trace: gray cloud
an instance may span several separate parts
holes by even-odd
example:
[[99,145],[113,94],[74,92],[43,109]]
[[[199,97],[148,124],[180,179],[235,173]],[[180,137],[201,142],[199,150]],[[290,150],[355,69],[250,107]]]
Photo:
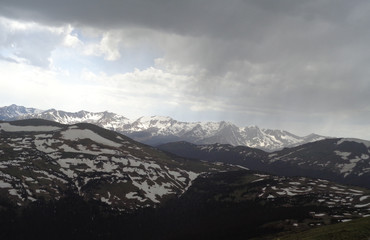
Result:
[[[210,99],[235,117],[236,121],[247,123],[246,116],[271,126],[288,128],[283,123],[290,120],[292,125],[302,126],[303,123],[315,125],[338,124],[338,127],[350,124],[364,125],[369,116],[370,88],[369,74],[370,50],[370,33],[367,26],[370,21],[370,2],[363,0],[315,0],[307,1],[283,0],[234,0],[230,1],[212,0],[191,0],[187,1],[153,0],[149,1],[139,0],[122,1],[114,0],[73,0],[68,1],[24,0],[3,0],[1,4],[0,15],[15,19],[31,20],[48,25],[59,26],[68,23],[74,26],[94,28],[104,31],[118,31],[116,36],[124,39],[119,43],[144,44],[156,48],[163,54],[161,66],[169,71],[184,71],[195,80],[188,84],[188,89],[179,89],[184,98],[192,99],[200,105],[213,105]],[[135,34],[128,36],[128,30],[132,30]],[[138,33],[131,29],[141,29]]]

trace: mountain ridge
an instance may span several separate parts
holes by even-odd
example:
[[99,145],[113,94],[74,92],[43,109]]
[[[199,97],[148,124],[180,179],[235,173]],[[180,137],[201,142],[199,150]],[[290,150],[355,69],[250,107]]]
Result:
[[370,188],[370,141],[350,138],[332,138],[304,144],[299,146],[284,149],[273,152],[267,152],[257,149],[241,146],[234,146],[226,144],[218,144],[198,145],[186,142],[174,142],[165,144],[158,146],[159,149],[173,153],[183,157],[192,158],[213,162],[219,162],[243,166],[253,170],[257,170],[285,176],[303,176],[317,178],[321,178],[346,184],[352,184]]
[[67,112],[59,110],[51,109],[43,111],[39,110],[18,112],[16,104],[11,106],[0,108],[0,120],[11,120],[37,118],[50,120],[66,124],[74,124],[80,122],[86,122],[95,124],[104,128],[116,131],[128,136],[137,141],[154,146],[175,141],[186,141],[197,144],[211,144],[215,143],[226,144],[230,144],[236,146],[245,146],[262,149],[266,151],[273,151],[287,147],[292,147],[309,142],[320,140],[326,138],[316,134],[312,134],[302,137],[298,136],[283,130],[276,130],[260,128],[256,126],[239,127],[232,123],[224,121],[218,122],[183,122],[175,120],[170,117],[156,116],[146,116],[131,120],[123,116],[113,113],[107,111],[95,113],[82,110],[77,112]]

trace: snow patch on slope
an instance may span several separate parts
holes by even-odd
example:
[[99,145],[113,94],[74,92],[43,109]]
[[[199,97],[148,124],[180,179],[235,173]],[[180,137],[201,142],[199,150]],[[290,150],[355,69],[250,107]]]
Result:
[[80,130],[82,129],[68,129],[65,131],[60,132],[65,140],[69,140],[76,141],[80,139],[89,139],[95,142],[105,145],[113,147],[121,147],[121,144],[119,144],[108,139],[102,137],[96,133],[90,130],[86,129]]
[[22,126],[12,125],[9,123],[0,123],[0,130],[2,130],[6,132],[46,132],[60,130],[60,128],[59,127],[51,126]]

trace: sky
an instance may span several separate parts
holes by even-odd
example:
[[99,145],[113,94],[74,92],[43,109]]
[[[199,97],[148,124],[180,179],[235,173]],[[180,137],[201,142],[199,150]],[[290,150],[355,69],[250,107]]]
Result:
[[0,107],[14,104],[42,109],[53,108],[72,112],[83,110],[98,112],[107,110],[132,119],[155,115],[168,116],[181,121],[229,121],[239,126],[257,125],[262,128],[283,129],[301,136],[313,133],[335,137],[354,137],[370,140],[370,0],[309,0],[305,1],[287,0],[120,0],[0,0]]

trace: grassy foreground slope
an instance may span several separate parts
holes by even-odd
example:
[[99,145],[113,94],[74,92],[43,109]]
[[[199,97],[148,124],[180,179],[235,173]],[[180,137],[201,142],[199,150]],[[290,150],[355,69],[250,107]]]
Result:
[[286,235],[275,239],[276,240],[320,240],[366,240],[370,239],[370,216],[365,218],[357,219],[350,222],[342,223],[316,228],[306,231],[299,233]]

